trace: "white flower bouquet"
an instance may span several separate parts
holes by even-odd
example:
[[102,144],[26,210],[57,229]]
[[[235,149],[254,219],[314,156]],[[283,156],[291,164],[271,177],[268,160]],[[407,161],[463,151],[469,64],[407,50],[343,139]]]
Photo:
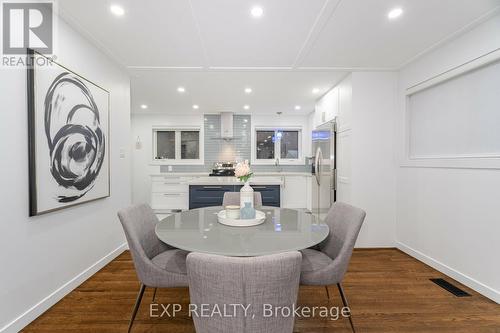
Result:
[[251,177],[253,174],[251,171],[250,166],[248,160],[243,161],[245,162],[240,162],[236,165],[235,170],[235,175],[240,181],[244,182],[248,182],[248,181]]

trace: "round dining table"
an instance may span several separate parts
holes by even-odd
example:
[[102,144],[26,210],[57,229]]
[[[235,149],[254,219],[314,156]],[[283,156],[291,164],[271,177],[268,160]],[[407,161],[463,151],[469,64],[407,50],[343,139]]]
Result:
[[237,226],[227,226],[218,222],[217,214],[224,207],[207,207],[180,212],[166,217],[157,224],[155,229],[157,237],[166,244],[187,251],[240,257],[259,256],[305,249],[321,243],[329,234],[329,226],[308,212],[292,209],[272,207],[262,207],[258,209],[266,214],[266,220],[260,225],[248,227]]

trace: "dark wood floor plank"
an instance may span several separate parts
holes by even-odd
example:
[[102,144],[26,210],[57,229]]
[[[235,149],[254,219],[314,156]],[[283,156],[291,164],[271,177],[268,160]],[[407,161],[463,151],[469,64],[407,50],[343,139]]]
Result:
[[[396,249],[361,249],[354,252],[344,284],[344,288],[352,309],[353,319],[358,332],[383,333],[426,333],[430,332],[451,333],[500,333],[500,306],[475,292]],[[129,318],[139,286],[129,252],[125,252],[59,302],[22,331],[28,333],[78,333],[82,332],[117,333],[126,332]],[[157,292],[157,303],[182,303],[184,310],[175,318],[149,318],[149,308],[152,298],[152,290],[147,288],[142,305],[137,315],[133,333],[152,333],[161,332],[194,333],[194,326],[187,313],[189,294],[187,288],[162,289]],[[351,332],[347,319],[332,320],[317,318],[297,318],[294,332],[303,333]],[[329,286],[330,297],[329,301],[324,287],[302,286],[299,292],[298,304],[306,306],[342,306],[336,286]],[[472,297],[458,298],[431,282],[428,278],[444,278],[470,293]]]

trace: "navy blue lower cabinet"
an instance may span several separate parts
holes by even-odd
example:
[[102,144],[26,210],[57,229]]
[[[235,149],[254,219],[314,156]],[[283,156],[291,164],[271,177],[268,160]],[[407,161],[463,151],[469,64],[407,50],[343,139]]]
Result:
[[[255,192],[260,192],[262,197],[263,205],[265,206],[280,207],[280,185],[251,185]],[[234,187],[236,191],[239,191],[242,186],[238,185]]]
[[[239,191],[243,185],[224,185],[226,186],[218,185],[190,185],[189,190],[189,209],[216,206],[221,206],[223,201],[224,193],[227,192]],[[280,207],[280,185],[251,185],[255,192],[260,192],[262,197],[263,205],[266,206]]]
[[189,209],[193,209],[198,208],[216,206],[221,206],[222,204],[224,193],[234,191],[234,185],[227,186],[211,185],[190,185],[189,190]]

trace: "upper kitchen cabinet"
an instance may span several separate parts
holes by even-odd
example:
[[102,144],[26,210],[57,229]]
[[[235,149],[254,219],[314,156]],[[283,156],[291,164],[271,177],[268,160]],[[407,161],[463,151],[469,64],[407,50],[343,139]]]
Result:
[[315,121],[314,128],[322,124],[332,120],[338,115],[339,109],[339,89],[337,85],[327,93],[320,99],[317,101],[315,109],[315,118],[314,116]]
[[342,123],[348,124],[352,101],[352,92],[351,77],[350,75],[342,81],[328,92],[316,102],[314,118],[313,119],[313,127],[315,128],[338,117],[338,120]]
[[352,101],[352,79],[350,74],[349,76],[339,83],[338,87],[339,93],[339,111],[337,116],[338,130],[340,132],[351,128]]

